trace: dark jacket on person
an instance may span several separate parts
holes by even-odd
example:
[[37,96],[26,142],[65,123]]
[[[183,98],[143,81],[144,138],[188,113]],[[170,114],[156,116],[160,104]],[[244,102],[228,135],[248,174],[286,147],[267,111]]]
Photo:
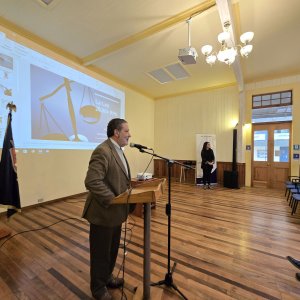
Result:
[[130,188],[130,170],[128,165],[128,174],[112,142],[108,138],[94,150],[91,157],[85,181],[85,185],[89,193],[83,211],[82,217],[86,219],[91,223],[95,225],[100,225],[110,227],[118,226],[124,222],[127,218],[128,212],[128,208],[126,204],[111,204],[113,199]]
[[201,164],[201,168],[203,168],[205,164],[207,164],[209,162],[214,162],[215,158],[213,150],[210,148],[208,149],[203,149],[201,152],[201,156],[202,160]]

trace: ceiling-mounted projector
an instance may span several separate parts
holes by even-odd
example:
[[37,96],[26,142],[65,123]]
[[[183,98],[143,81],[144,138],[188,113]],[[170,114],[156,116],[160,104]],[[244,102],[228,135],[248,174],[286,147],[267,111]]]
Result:
[[191,47],[191,46],[190,27],[191,18],[186,21],[188,25],[188,45],[190,45],[186,48],[179,49],[178,59],[184,64],[195,64],[198,56],[197,52],[195,48]]
[[185,48],[179,49],[179,52],[178,57],[180,61],[184,64],[195,64],[198,56],[196,49],[192,47],[187,47],[189,48]]

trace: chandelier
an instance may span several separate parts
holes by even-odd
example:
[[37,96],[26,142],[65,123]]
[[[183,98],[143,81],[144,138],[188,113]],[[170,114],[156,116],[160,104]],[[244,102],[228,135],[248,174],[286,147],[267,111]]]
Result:
[[254,32],[247,32],[243,33],[240,37],[241,45],[234,46],[234,44],[231,39],[231,35],[229,31],[230,26],[230,22],[228,21],[224,23],[224,28],[225,30],[218,35],[218,40],[222,46],[218,52],[214,52],[212,45],[206,45],[201,48],[201,52],[206,58],[206,62],[212,66],[217,60],[226,64],[230,65],[234,62],[239,51],[241,56],[247,58],[252,51],[253,47],[250,43],[254,36]]

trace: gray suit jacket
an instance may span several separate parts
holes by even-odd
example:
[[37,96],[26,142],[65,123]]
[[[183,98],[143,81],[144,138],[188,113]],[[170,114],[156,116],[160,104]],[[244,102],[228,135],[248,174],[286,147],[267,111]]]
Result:
[[94,150],[91,157],[85,181],[85,186],[89,192],[87,198],[84,208],[82,217],[86,219],[92,224],[113,227],[122,224],[127,218],[129,207],[125,204],[111,204],[111,201],[117,196],[130,188],[130,169],[127,165],[129,174],[128,176],[123,164],[114,146],[108,138]]

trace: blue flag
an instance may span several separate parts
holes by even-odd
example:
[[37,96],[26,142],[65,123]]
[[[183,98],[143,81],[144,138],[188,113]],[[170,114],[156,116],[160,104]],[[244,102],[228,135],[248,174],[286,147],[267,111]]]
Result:
[[12,119],[12,115],[9,111],[6,130],[4,139],[2,152],[0,166],[0,206],[3,206],[7,208],[7,216],[8,218],[21,209],[20,201],[19,188],[17,176],[16,163],[16,155],[15,151],[11,125]]

